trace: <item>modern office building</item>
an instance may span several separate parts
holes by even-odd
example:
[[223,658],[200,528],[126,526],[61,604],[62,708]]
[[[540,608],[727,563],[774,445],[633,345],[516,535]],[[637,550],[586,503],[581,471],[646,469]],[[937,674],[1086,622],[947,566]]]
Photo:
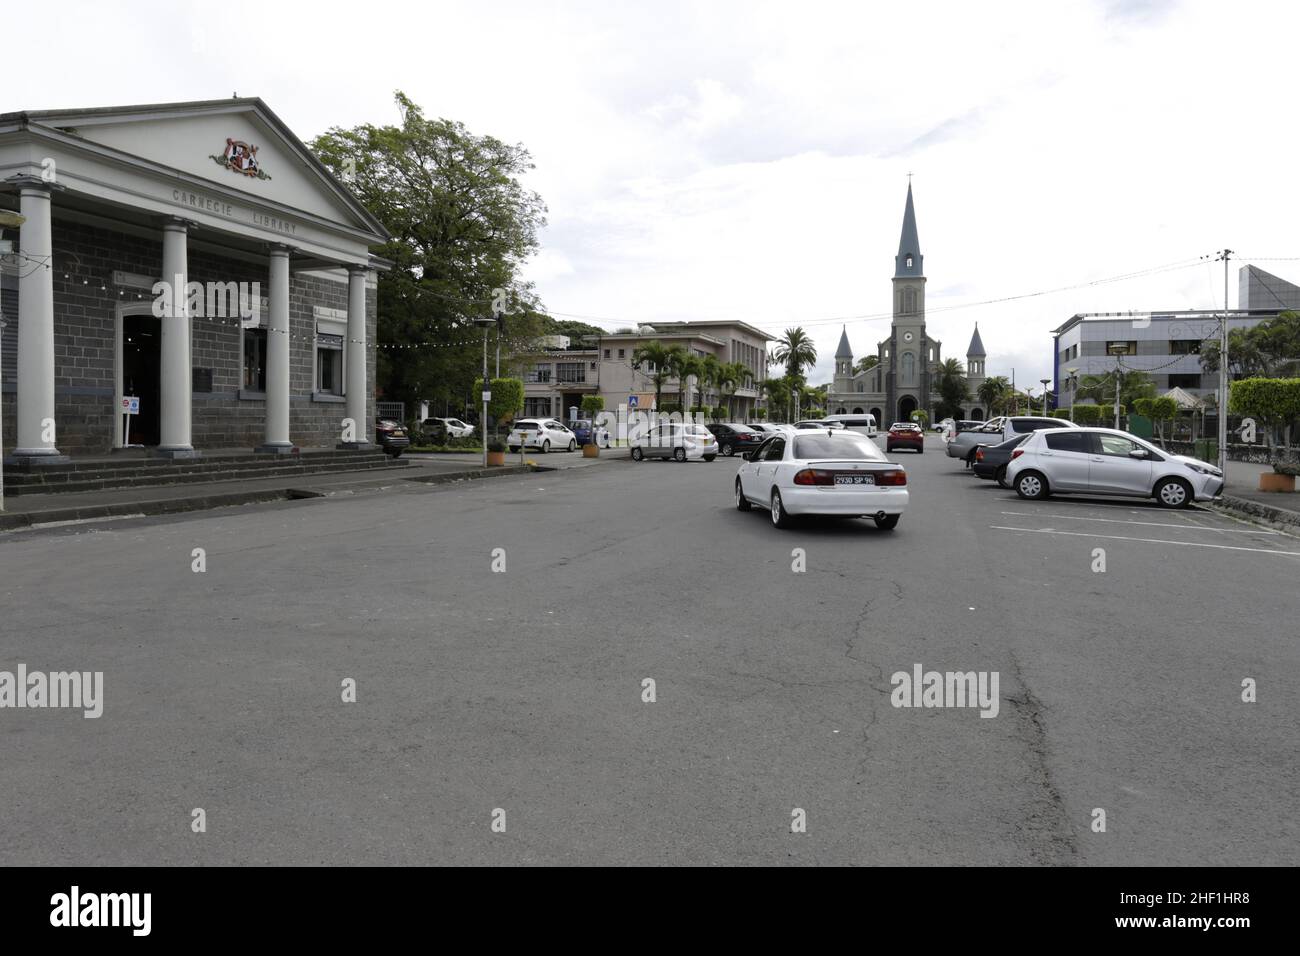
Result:
[[[1078,380],[1088,376],[1105,376],[1118,367],[1143,371],[1153,377],[1158,395],[1176,387],[1200,399],[1215,393],[1219,384],[1218,373],[1205,373],[1200,364],[1200,350],[1207,341],[1218,341],[1223,311],[1191,310],[1178,312],[1077,314],[1053,331],[1054,352],[1053,359],[1054,400],[1057,407],[1068,407],[1074,400]],[[1278,315],[1281,309],[1238,309],[1227,312],[1230,329],[1251,327]],[[1110,352],[1110,345],[1124,346],[1126,353],[1118,358]]]

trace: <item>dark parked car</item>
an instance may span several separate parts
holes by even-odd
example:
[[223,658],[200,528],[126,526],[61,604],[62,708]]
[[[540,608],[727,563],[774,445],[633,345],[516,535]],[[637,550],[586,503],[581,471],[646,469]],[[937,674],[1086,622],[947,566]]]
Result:
[[744,452],[761,444],[765,437],[763,431],[744,425],[733,423],[707,424],[708,430],[717,438],[720,454],[725,457]]
[[380,445],[385,453],[394,459],[398,458],[411,443],[404,426],[399,422],[389,419],[379,419],[376,423],[376,443]]
[[981,479],[994,480],[1005,489],[1010,487],[1006,480],[1007,465],[1011,459],[1015,449],[1025,442],[1032,433],[1018,434],[1007,441],[991,445],[981,445],[976,448],[972,465],[973,472]]
[[[573,431],[578,445],[581,446],[593,443],[593,424],[591,420],[583,419],[569,422],[569,427]],[[608,448],[611,444],[609,433],[604,426],[594,426],[594,443],[601,447]]]
[[886,452],[893,452],[896,447],[909,448],[919,453],[924,453],[924,433],[920,426],[913,423],[897,422],[891,425],[886,440]]

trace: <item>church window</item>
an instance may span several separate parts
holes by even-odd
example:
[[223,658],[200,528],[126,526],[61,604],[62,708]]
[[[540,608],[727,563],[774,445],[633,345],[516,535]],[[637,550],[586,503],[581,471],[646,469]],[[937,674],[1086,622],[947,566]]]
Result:
[[905,306],[904,311],[909,314],[916,312],[916,295],[915,290],[910,288],[905,291]]
[[903,384],[908,385],[914,384],[915,378],[915,357],[913,353],[909,352],[905,352],[902,357],[901,364],[901,376]]

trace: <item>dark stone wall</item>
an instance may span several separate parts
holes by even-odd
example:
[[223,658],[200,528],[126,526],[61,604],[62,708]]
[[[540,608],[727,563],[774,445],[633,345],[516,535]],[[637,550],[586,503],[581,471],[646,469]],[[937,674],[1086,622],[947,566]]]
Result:
[[[54,234],[55,369],[57,447],[67,455],[104,454],[112,447],[115,423],[113,357],[117,303],[150,303],[148,291],[117,289],[111,279],[115,270],[161,278],[163,242],[59,220],[56,213]],[[240,330],[238,318],[192,318],[192,367],[212,370],[212,392],[192,394],[193,445],[199,449],[253,448],[264,440],[264,400],[241,397]],[[290,438],[301,447],[331,447],[340,440],[345,404],[312,400],[315,353],[315,306],[347,310],[347,283],[304,274],[290,275]],[[4,331],[3,442],[5,454],[15,447],[17,312],[16,284],[11,278],[5,283],[3,311],[10,324]],[[269,294],[268,266],[191,250],[188,259],[190,282],[260,282],[262,296]],[[373,439],[376,314],[375,290],[367,292],[367,422],[358,423],[359,437]]]

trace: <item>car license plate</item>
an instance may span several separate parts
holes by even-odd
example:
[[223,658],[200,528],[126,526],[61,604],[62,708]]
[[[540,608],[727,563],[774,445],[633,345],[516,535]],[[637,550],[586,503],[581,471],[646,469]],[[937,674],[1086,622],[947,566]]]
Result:
[[834,475],[834,485],[874,485],[874,476],[870,475]]

